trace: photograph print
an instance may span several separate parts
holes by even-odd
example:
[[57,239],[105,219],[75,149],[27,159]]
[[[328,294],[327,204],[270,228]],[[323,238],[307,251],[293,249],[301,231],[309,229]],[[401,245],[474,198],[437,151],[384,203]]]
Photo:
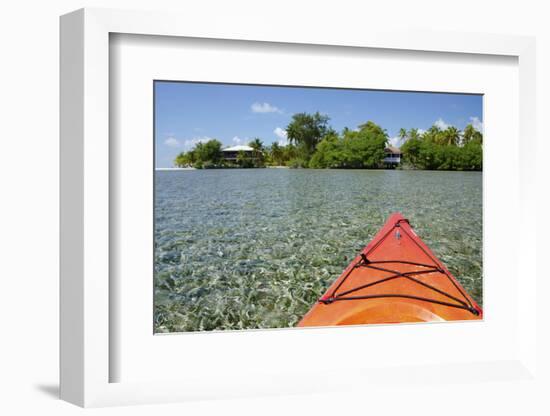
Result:
[[291,328],[479,320],[483,318],[483,188],[483,95],[473,94],[163,81],[154,81],[154,132],[155,166],[154,213],[154,333]]

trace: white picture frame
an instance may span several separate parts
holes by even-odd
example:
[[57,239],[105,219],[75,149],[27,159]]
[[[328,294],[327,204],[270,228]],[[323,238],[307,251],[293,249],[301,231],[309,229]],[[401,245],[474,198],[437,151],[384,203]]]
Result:
[[[519,137],[522,143],[518,158],[519,214],[515,220],[519,241],[518,262],[530,255],[527,245],[535,240],[536,217],[528,214],[536,199],[536,191],[527,170],[535,143],[535,43],[533,38],[499,35],[399,31],[394,28],[342,32],[328,36],[321,28],[312,28],[305,33],[298,28],[290,28],[281,33],[275,25],[252,25],[244,31],[247,35],[236,34],[230,22],[206,28],[199,22],[175,14],[94,9],[83,9],[61,17],[61,349],[61,398],[81,406],[97,406],[189,400],[199,398],[232,397],[288,393],[304,393],[347,389],[354,385],[372,386],[373,380],[389,383],[396,377],[413,374],[411,379],[434,380],[443,369],[451,369],[459,379],[476,383],[488,378],[520,382],[526,380],[536,383],[536,315],[536,267],[533,261],[523,261],[522,284],[517,287],[518,344],[507,359],[457,364],[453,362],[418,366],[401,370],[389,368],[391,363],[381,361],[379,369],[370,367],[367,378],[361,371],[349,371],[346,383],[319,379],[315,373],[293,373],[285,368],[261,382],[255,380],[232,382],[232,374],[220,374],[220,379],[213,389],[211,380],[196,378],[139,382],[111,382],[110,365],[119,358],[110,347],[110,311],[114,308],[109,277],[113,263],[109,252],[111,217],[110,173],[114,168],[109,156],[109,94],[109,36],[115,33],[141,35],[215,39],[292,44],[437,52],[443,54],[500,55],[518,58],[519,72]],[[349,332],[340,335],[352,343],[354,335]]]

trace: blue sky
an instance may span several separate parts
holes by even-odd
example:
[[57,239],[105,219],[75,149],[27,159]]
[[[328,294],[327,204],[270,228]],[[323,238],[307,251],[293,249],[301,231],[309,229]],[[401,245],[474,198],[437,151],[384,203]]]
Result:
[[175,156],[182,151],[190,150],[197,142],[215,138],[227,146],[246,143],[257,136],[267,145],[275,142],[286,143],[285,129],[294,113],[319,111],[330,116],[329,124],[339,132],[345,127],[352,129],[365,122],[371,120],[387,129],[391,144],[400,145],[396,136],[401,127],[425,130],[435,123],[444,128],[450,124],[462,130],[468,123],[473,123],[476,128],[482,129],[482,95],[405,92],[266,86],[173,82],[155,82],[155,129],[156,167],[172,167]]

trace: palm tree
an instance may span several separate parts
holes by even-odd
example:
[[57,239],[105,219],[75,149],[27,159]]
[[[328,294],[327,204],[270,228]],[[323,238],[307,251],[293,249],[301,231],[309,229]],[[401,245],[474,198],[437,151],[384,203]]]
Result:
[[282,164],[283,154],[283,150],[282,150],[280,145],[276,142],[274,142],[271,146],[271,156],[272,160],[276,165],[280,165]]
[[434,125],[433,125],[424,133],[423,137],[426,141],[437,144],[441,144],[442,135],[442,131],[441,130],[438,126]]
[[398,133],[398,137],[400,138],[402,143],[404,143],[405,139],[408,137],[407,130],[404,128],[400,128]]
[[287,135],[289,142],[301,148],[305,151],[307,158],[315,151],[315,147],[328,132],[329,128],[328,124],[329,116],[317,112],[313,114],[303,113],[294,114],[291,121],[286,128]]
[[254,138],[250,143],[249,141],[249,145],[253,150],[254,158],[257,164],[261,164],[263,157],[263,142],[258,138]]
[[475,131],[473,138],[474,140],[478,140],[482,145],[483,143],[483,135],[480,131],[476,130]]
[[411,128],[408,134],[409,139],[420,139],[420,134],[419,136],[418,129],[416,128]]
[[455,127],[454,126],[450,126],[450,127],[443,131],[443,135],[444,143],[448,145],[457,145],[459,141],[460,137],[460,131]]
[[250,143],[249,141],[249,146],[253,148],[255,152],[261,152],[263,149],[263,142],[258,138],[254,138]]
[[469,124],[464,128],[463,133],[463,143],[466,144],[470,142],[473,137],[475,130],[472,124]]
[[482,143],[482,135],[479,131],[474,128],[472,124],[468,124],[464,129],[463,134],[463,138],[464,144],[466,144],[473,140],[477,140]]

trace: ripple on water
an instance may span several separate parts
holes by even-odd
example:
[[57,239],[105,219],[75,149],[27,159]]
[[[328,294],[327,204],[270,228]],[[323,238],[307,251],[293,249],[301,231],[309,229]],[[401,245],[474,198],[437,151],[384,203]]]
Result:
[[478,303],[482,304],[482,173],[476,172],[252,169],[247,170],[156,171],[155,232],[155,331],[166,332],[293,327],[354,257],[370,240],[392,212],[399,211],[411,221],[416,231],[446,265]]

